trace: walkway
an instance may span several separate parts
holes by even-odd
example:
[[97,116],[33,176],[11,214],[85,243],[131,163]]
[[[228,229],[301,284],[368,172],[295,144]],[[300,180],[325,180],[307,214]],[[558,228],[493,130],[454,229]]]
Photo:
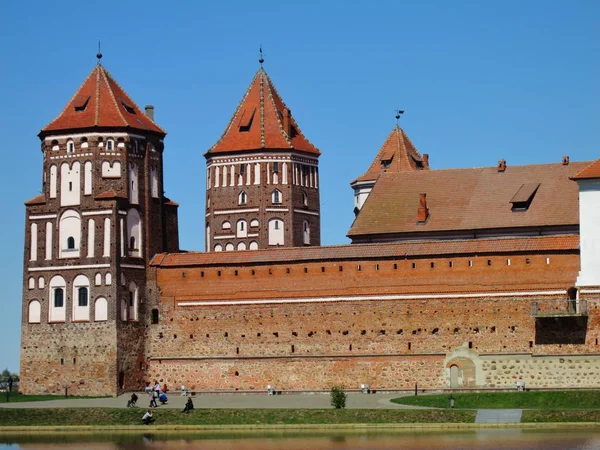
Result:
[[486,423],[520,423],[522,415],[522,410],[518,409],[481,409],[477,411],[475,423],[481,424]]
[[[329,393],[311,394],[292,394],[269,396],[265,394],[232,394],[210,395],[197,395],[192,397],[196,408],[229,408],[234,409],[257,408],[304,409],[327,409],[331,408]],[[0,404],[0,408],[82,408],[93,407],[116,408],[125,408],[131,394],[116,397],[81,399],[69,399],[59,398],[55,400],[32,402],[16,402]],[[399,394],[372,394],[348,393],[346,408],[351,409],[426,409],[426,408],[404,405],[399,405],[391,402],[391,398],[398,398]],[[157,408],[183,408],[187,398],[177,394],[169,395],[169,401],[166,405],[162,405]],[[149,400],[146,394],[138,393],[138,398],[137,406],[143,408],[148,406]]]

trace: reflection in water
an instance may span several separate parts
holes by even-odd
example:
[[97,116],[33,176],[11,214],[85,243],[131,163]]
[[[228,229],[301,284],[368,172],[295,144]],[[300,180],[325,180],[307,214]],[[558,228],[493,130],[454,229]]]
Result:
[[343,431],[330,432],[318,431],[288,432],[282,431],[263,433],[224,432],[208,433],[132,433],[78,434],[71,433],[0,435],[0,450],[7,448],[35,450],[49,449],[124,450],[174,449],[181,450],[272,450],[284,448],[288,450],[385,450],[394,449],[439,450],[584,450],[600,449],[600,432],[555,430],[549,431],[499,429],[495,430],[453,431],[446,432],[432,431]]

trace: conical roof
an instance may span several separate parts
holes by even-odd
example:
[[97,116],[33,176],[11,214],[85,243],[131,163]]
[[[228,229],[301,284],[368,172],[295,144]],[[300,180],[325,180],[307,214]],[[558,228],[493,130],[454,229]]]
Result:
[[235,152],[259,150],[287,150],[291,149],[316,155],[320,155],[319,150],[304,137],[290,111],[284,103],[262,66],[256,74],[219,141],[205,154],[207,155]]
[[389,135],[369,168],[364,174],[357,178],[354,182],[376,180],[381,173],[386,172],[396,173],[397,172],[406,172],[420,170],[429,170],[428,158],[420,155],[404,131],[397,125],[396,125]]
[[154,132],[165,136],[166,132],[146,116],[101,64],[97,64],[59,115],[41,130],[40,136],[46,135],[52,132],[96,128],[128,128]]

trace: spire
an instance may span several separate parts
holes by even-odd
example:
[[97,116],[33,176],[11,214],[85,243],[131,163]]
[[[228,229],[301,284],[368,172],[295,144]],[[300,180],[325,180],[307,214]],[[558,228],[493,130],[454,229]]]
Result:
[[163,135],[167,133],[145,114],[140,109],[100,63],[101,54],[99,50],[97,64],[58,116],[41,130],[39,136],[41,137],[51,132],[64,131],[70,131],[82,129],[113,128],[123,128],[154,132]]
[[[421,156],[403,130],[396,124],[376,156],[368,170],[354,181],[365,181],[376,180],[381,173],[388,172],[403,172],[421,170],[429,170],[428,154]],[[397,120],[404,111],[397,111],[396,118]]]
[[220,153],[259,150],[294,150],[319,155],[319,150],[304,137],[293,117],[290,110],[282,100],[262,66],[257,72],[254,77],[223,134],[219,140],[205,155]]
[[101,64],[101,60],[103,56],[101,52],[100,43],[100,39],[98,42],[98,51],[96,55],[96,56],[98,60],[98,64]]

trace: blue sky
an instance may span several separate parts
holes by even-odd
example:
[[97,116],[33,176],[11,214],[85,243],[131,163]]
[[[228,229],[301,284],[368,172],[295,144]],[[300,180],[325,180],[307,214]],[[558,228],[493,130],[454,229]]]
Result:
[[353,199],[349,182],[364,172],[394,125],[395,108],[407,110],[400,123],[420,152],[429,154],[432,168],[492,166],[504,158],[509,165],[558,162],[564,154],[576,161],[599,159],[600,87],[600,1],[436,1],[168,2],[160,1],[128,2],[108,0],[100,2],[62,1],[3,2],[0,8],[0,121],[3,134],[4,175],[0,180],[2,191],[0,233],[4,257],[1,270],[3,323],[0,327],[0,341],[4,343],[0,365],[18,371],[20,331],[24,221],[23,202],[41,192],[42,162],[38,132],[60,112],[94,66],[98,38],[102,40],[103,64],[140,106],[155,104],[155,120],[168,131],[165,154],[165,194],[180,203],[180,244],[183,249],[203,250],[204,153],[219,138],[258,67],[258,47],[262,44],[265,55],[265,68],[308,139],[320,149],[322,240],[323,245],[348,243],[346,235],[353,218]]

